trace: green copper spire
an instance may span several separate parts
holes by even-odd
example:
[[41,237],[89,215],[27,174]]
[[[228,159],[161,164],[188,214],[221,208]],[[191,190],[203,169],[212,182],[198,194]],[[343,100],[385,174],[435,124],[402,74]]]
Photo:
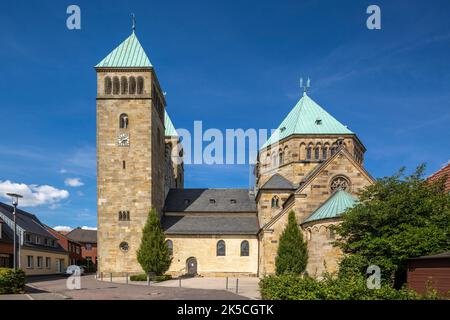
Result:
[[165,111],[164,122],[165,132],[165,136],[167,136],[178,137],[178,133],[177,133],[175,128],[167,112],[168,111]]
[[354,134],[347,127],[343,125],[308,96],[306,92],[304,92],[302,97],[273,134],[262,147],[262,149],[289,136],[297,134],[303,135],[320,134]]
[[353,207],[356,203],[355,198],[350,194],[343,190],[339,190],[332,195],[328,200],[312,213],[303,223],[319,220],[339,217],[343,212],[349,208]]
[[151,63],[134,32],[135,27],[135,23],[133,18],[133,31],[131,35],[116,48],[99,63],[95,67],[114,68],[144,67],[152,67]]

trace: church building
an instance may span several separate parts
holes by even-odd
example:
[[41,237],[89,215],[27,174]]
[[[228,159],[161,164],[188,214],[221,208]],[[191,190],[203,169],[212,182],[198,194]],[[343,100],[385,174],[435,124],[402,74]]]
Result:
[[184,181],[183,155],[180,140],[166,110],[166,101],[154,68],[133,30],[132,34],[108,55],[95,67],[97,74],[97,152],[98,208],[98,272],[143,272],[135,256],[149,211],[154,207],[159,214],[173,259],[168,273],[175,275],[196,274],[207,276],[262,276],[275,273],[275,261],[280,236],[286,225],[289,212],[294,211],[300,228],[308,245],[309,260],[306,271],[313,276],[321,276],[324,271],[335,272],[342,252],[332,246],[335,236],[330,226],[339,222],[341,213],[355,204],[357,192],[374,181],[363,166],[365,147],[354,133],[328,113],[305,92],[274,133],[259,151],[256,172],[256,190],[238,189],[185,189]]

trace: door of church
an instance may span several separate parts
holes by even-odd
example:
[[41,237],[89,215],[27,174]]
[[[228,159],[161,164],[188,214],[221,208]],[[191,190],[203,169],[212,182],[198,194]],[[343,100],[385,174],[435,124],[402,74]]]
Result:
[[188,275],[189,275],[193,276],[197,274],[197,262],[196,258],[192,257],[187,260],[187,271]]

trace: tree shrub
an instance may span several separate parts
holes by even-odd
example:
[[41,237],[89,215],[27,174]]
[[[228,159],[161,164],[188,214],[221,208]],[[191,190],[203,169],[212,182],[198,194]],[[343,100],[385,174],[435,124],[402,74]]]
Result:
[[165,240],[165,236],[162,230],[159,217],[154,209],[152,209],[149,214],[146,224],[144,227],[140,246],[137,252],[137,259],[146,274],[153,273],[160,275],[164,274],[170,266],[172,259],[170,252]]
[[288,224],[280,237],[278,250],[276,260],[275,258],[276,272],[278,275],[283,274],[296,274],[298,275],[304,272],[306,268],[308,258],[307,247],[297,223],[294,211],[290,211],[288,219]]
[[14,269],[6,268],[0,268],[0,294],[14,294],[23,292],[25,287],[25,272],[21,269],[14,271]]

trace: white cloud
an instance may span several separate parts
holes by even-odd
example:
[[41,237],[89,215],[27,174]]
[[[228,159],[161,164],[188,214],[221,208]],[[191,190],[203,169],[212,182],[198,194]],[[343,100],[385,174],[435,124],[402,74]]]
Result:
[[86,230],[97,230],[97,227],[92,227],[84,226],[82,227],[81,228],[81,229]]
[[0,197],[6,199],[10,198],[5,194],[11,192],[22,194],[23,198],[19,200],[19,206],[28,207],[33,207],[43,205],[48,205],[53,206],[63,200],[69,197],[69,192],[65,190],[55,188],[55,187],[47,185],[40,185],[32,184],[28,185],[23,183],[14,183],[8,180],[4,181],[0,181]]
[[59,173],[63,174],[67,173],[67,170],[63,168],[61,169],[60,169]]
[[79,187],[84,185],[80,178],[66,178],[64,182],[66,186],[75,187]]
[[64,231],[69,232],[73,230],[74,229],[68,226],[56,226],[52,228],[57,231]]

